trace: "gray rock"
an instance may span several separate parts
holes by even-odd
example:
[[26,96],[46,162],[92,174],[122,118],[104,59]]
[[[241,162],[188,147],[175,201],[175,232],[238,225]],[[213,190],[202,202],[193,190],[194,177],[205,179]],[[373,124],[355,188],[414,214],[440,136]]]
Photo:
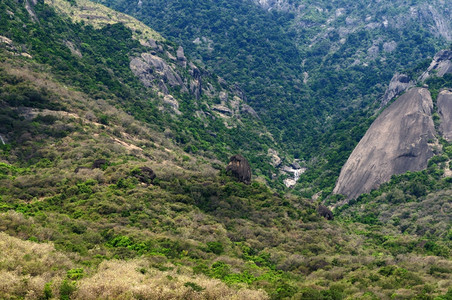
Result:
[[440,116],[440,125],[439,130],[444,139],[445,139],[449,142],[452,142],[452,90],[445,90],[440,92],[438,96],[437,104],[438,108],[438,112]]
[[389,53],[394,51],[397,47],[397,43],[394,41],[390,41],[392,42],[385,42],[383,45],[383,51],[385,52],[389,52]]
[[233,111],[227,107],[223,105],[216,105],[212,107],[213,110],[226,115],[231,116],[233,115]]
[[250,115],[255,118],[260,119],[259,116],[255,110],[250,106],[246,104],[243,104],[241,107],[241,111],[246,113]]
[[102,168],[107,165],[108,165],[108,161],[104,159],[98,159],[94,161],[92,165],[92,169],[101,168]]
[[370,47],[367,51],[368,56],[370,59],[374,59],[378,56],[379,52],[379,47],[376,45],[374,45]]
[[176,56],[179,64],[183,67],[185,68],[187,65],[187,60],[184,54],[184,50],[182,46],[179,46],[179,47],[176,52]]
[[288,173],[293,173],[295,171],[292,167],[288,166],[283,166],[281,170],[282,171]]
[[[178,73],[174,71],[172,67],[166,63],[163,59],[157,56],[150,53],[144,53],[139,57],[133,58],[130,63],[130,67],[133,73],[142,81],[145,86],[150,87],[154,85],[154,81],[156,78],[160,78],[171,86],[180,86],[183,93],[188,91],[184,84],[183,80]],[[166,94],[168,93],[167,88],[162,91]]]
[[429,67],[426,72],[425,72],[420,76],[418,80],[422,82],[429,78],[432,74],[434,70],[435,71],[437,76],[441,77],[445,75],[445,74],[452,73],[452,51],[450,50],[442,50],[435,55]]
[[319,207],[317,209],[318,214],[328,220],[333,220],[334,218],[332,211],[330,209],[323,205],[319,205]]
[[281,166],[282,160],[279,156],[278,152],[270,148],[268,150],[268,154],[271,158],[271,160],[270,164],[275,167]]
[[298,162],[294,162],[290,165],[295,169],[301,169],[301,167],[299,163]]
[[433,103],[429,91],[423,88],[413,88],[403,95],[387,108],[382,113],[373,123],[352,153],[348,160],[342,169],[333,193],[345,195],[347,199],[353,199],[378,187],[383,183],[389,181],[392,175],[404,173],[408,171],[418,171],[426,168],[428,159],[434,154],[427,143],[436,136],[432,116]]
[[197,100],[199,100],[202,95],[202,86],[203,88],[202,81],[202,75],[200,70],[192,63],[190,63],[190,73],[193,79],[190,83],[190,90]]
[[381,101],[381,107],[386,105],[388,103],[393,99],[401,94],[408,89],[414,86],[415,84],[407,75],[403,74],[396,73],[391,80],[389,86],[385,92],[385,93]]
[[150,184],[153,182],[156,177],[156,175],[154,171],[150,168],[148,167],[140,167],[139,169],[135,170],[132,171],[132,173],[139,181],[143,183]]

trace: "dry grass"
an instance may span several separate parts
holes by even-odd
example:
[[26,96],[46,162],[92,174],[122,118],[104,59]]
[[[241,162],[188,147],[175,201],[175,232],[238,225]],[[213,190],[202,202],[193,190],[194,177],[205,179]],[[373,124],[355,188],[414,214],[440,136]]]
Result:
[[65,275],[67,270],[72,268],[73,264],[69,258],[63,254],[56,251],[53,245],[49,243],[41,244],[33,242],[20,240],[19,238],[12,237],[2,232],[0,232],[0,298],[5,299],[18,297],[22,297],[26,299],[37,299],[43,296],[44,287],[46,283],[51,282],[55,283],[60,282]]
[[[189,299],[269,299],[265,292],[246,289],[235,289],[230,287],[218,280],[208,278],[204,276],[196,276],[190,275],[191,272],[185,269],[178,268],[171,271],[161,271],[147,268],[148,263],[144,260],[122,261],[115,260],[113,261],[104,261],[99,267],[98,271],[93,277],[82,279],[78,284],[78,289],[73,298],[78,299]],[[199,286],[203,290],[195,291],[190,285],[185,286],[186,282]]]
[[[115,260],[102,262],[92,276],[84,278],[75,283],[76,290],[70,299],[203,299],[248,299],[252,300],[269,299],[264,291],[230,287],[218,280],[208,278],[202,275],[195,275],[187,268],[171,266],[170,271],[162,271],[149,267],[149,261],[142,259],[129,261]],[[74,263],[65,255],[55,250],[54,245],[49,243],[41,244],[29,241],[24,241],[0,232],[0,279],[0,298],[7,298],[22,297],[26,299],[41,299],[44,295],[44,288],[47,283],[51,284],[53,296],[59,296],[59,287],[66,278],[67,270],[74,268]]]

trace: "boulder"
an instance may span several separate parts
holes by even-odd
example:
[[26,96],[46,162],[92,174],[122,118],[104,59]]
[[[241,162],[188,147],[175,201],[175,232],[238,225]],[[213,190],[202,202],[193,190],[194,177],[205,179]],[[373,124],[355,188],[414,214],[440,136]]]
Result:
[[148,184],[152,183],[153,181],[156,177],[156,175],[152,169],[148,167],[140,167],[132,172],[133,174],[140,182]]
[[323,205],[319,205],[317,209],[318,214],[328,220],[333,220],[334,218],[332,211],[325,206]]
[[412,88],[384,110],[374,122],[356,147],[343,167],[334,190],[334,194],[343,194],[348,199],[352,199],[379,187],[383,183],[389,181],[392,175],[404,173],[408,171],[419,171],[425,169],[428,161],[433,155],[429,142],[435,139],[435,130],[432,116],[433,102],[428,90],[423,88]]
[[100,168],[100,169],[104,167],[104,166],[108,164],[107,160],[103,159],[97,159],[99,160],[95,160],[92,165],[92,169]]
[[148,87],[153,87],[155,79],[162,79],[166,83],[173,87],[181,87],[181,92],[188,92],[180,75],[166,62],[161,58],[157,56],[150,53],[143,53],[140,57],[136,57],[131,60],[130,64],[130,68],[134,74],[138,77],[143,84]]
[[260,119],[256,111],[250,106],[246,104],[243,104],[241,107],[241,111],[250,115],[255,118]]
[[177,60],[181,66],[185,68],[187,65],[187,60],[184,54],[184,50],[182,46],[179,46],[176,53]]
[[190,63],[190,73],[193,79],[191,80],[190,85],[190,90],[197,100],[199,100],[202,94],[202,76],[201,72],[194,64]]
[[391,100],[400,95],[408,89],[414,86],[415,85],[414,81],[412,81],[408,75],[396,73],[391,80],[389,84],[389,86],[385,92],[381,102],[381,107],[382,107],[389,103]]
[[270,148],[268,150],[268,154],[271,158],[271,160],[270,164],[274,167],[279,167],[281,165],[282,161],[283,160],[279,157],[278,152]]
[[230,161],[228,165],[227,164],[226,172],[231,175],[235,177],[241,182],[245,183],[246,184],[250,184],[251,182],[251,168],[247,160],[241,155],[235,155],[230,158]]
[[233,114],[233,111],[229,108],[223,105],[219,104],[217,105],[212,106],[212,107],[213,110],[225,115],[230,116],[234,115]]

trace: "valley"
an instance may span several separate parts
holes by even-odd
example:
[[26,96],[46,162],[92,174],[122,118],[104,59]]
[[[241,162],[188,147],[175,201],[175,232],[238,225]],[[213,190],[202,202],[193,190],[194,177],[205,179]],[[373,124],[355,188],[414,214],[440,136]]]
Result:
[[219,0],[215,1],[143,0],[135,2],[116,0],[3,0],[0,4],[0,254],[0,299],[452,299],[452,186],[451,93],[452,89],[451,6],[448,1],[288,1]]

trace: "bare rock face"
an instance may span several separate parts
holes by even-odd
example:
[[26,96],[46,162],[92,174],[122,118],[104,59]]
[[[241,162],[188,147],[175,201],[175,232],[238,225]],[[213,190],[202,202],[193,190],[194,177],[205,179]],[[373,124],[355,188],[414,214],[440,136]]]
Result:
[[185,68],[187,65],[187,60],[184,54],[184,50],[182,46],[179,46],[176,53],[177,59],[177,60],[181,66]]
[[403,74],[396,73],[391,80],[388,88],[385,93],[381,102],[381,106],[383,107],[393,99],[401,94],[405,91],[414,86],[416,84],[407,75]]
[[268,156],[272,157],[271,158],[271,160],[270,164],[274,167],[279,167],[281,165],[282,161],[283,160],[279,157],[279,153],[276,151],[270,148],[268,150]]
[[164,60],[157,56],[149,53],[144,53],[139,57],[133,58],[130,63],[130,67],[133,73],[142,81],[145,86],[150,87],[152,86],[155,79],[162,79],[171,86],[180,86],[183,92],[187,91],[182,79],[178,73],[174,71],[172,67],[167,64]]
[[241,108],[241,111],[250,115],[255,118],[260,119],[260,118],[256,111],[250,106],[246,104],[243,104]]
[[193,79],[190,84],[190,90],[197,100],[201,98],[202,92],[202,86],[203,88],[202,81],[202,76],[201,72],[194,64],[190,63],[190,73]]
[[240,182],[242,182],[246,184],[250,184],[251,182],[251,168],[247,160],[241,155],[235,155],[230,158],[230,161],[226,169],[226,172],[237,178]]
[[335,194],[343,194],[348,199],[353,199],[378,187],[383,183],[389,181],[392,175],[404,173],[408,171],[418,171],[426,168],[428,159],[434,155],[427,142],[435,137],[435,130],[432,115],[433,103],[429,91],[423,88],[413,88],[403,95],[387,108],[382,113],[373,123],[355,149],[342,169],[334,191]]
[[437,104],[438,108],[438,112],[440,116],[440,125],[439,130],[444,139],[445,139],[449,142],[452,142],[452,90],[445,90],[440,92],[438,96]]
[[441,77],[445,75],[445,74],[452,73],[452,51],[450,50],[442,50],[437,53],[434,57],[428,69],[422,74],[418,80],[420,81],[424,81],[431,76],[433,71],[437,72],[436,73],[435,76]]

